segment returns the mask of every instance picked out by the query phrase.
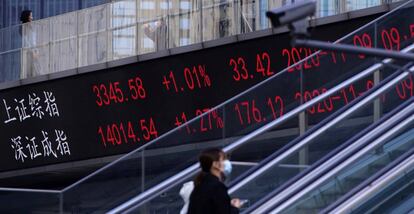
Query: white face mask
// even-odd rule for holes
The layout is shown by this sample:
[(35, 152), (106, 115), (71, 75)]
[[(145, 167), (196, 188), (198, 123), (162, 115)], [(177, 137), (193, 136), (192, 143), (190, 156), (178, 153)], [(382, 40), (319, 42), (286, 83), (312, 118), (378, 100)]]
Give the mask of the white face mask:
[(224, 164), (223, 174), (227, 177), (231, 174), (232, 170), (232, 165), (230, 161), (228, 160), (224, 160), (223, 166)]

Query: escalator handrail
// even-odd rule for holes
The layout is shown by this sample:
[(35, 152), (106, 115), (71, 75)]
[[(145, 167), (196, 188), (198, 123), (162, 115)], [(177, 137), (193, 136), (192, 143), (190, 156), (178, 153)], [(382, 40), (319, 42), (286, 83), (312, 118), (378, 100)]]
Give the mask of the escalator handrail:
[[(229, 184), (229, 194), (233, 193), (240, 188), (234, 186), (237, 184), (240, 185), (240, 182), (249, 182), (247, 177), (251, 177), (253, 173), (264, 165), (274, 160), (275, 158), (280, 157), (285, 153), (291, 148), (309, 137), (315, 131), (327, 125), (331, 121), (341, 115), (348, 110), (357, 103), (366, 98), (372, 92), (383, 86), (384, 84), (398, 76), (404, 70), (400, 70), (394, 73), (376, 85), (367, 92), (353, 100), (347, 105), (330, 115), (314, 126), (308, 130), (302, 135), (298, 137), (267, 157), (263, 160), (257, 165), (247, 170), (235, 179)], [(398, 109), (402, 109), (405, 105), (400, 105), (395, 109), (385, 116), (380, 119), (385, 120), (392, 116), (393, 112), (398, 112)], [(368, 133), (369, 129), (363, 129), (365, 130), (359, 133), (350, 140), (357, 139), (358, 136), (364, 135), (364, 131)], [(329, 158), (328, 155), (318, 161), (322, 162)], [(347, 146), (345, 145), (341, 145), (340, 148)], [(376, 126), (372, 125), (369, 127), (373, 128)], [(348, 143), (352, 143), (349, 140)]]
[[(269, 194), (251, 206), (248, 210), (253, 210), (260, 206), (268, 200), (276, 195), (280, 194), (283, 191), (287, 189), (292, 185), (309, 173), (320, 167), (324, 163), (333, 157), (338, 154), (346, 148), (351, 145), (358, 139), (362, 138), (362, 136), (366, 135), (373, 130), (377, 128), (381, 122), (389, 120), (390, 118), (394, 116), (393, 113), (401, 112), (401, 108), (405, 108), (414, 101), (414, 96), (400, 106), (404, 107), (397, 108), (397, 109), (391, 112), (386, 116), (379, 121), (379, 122), (375, 123), (368, 127), (359, 134), (346, 141), (343, 145), (337, 148), (329, 153), (323, 158), (315, 163), (310, 167), (306, 170), (304, 172), (300, 173), (278, 188), (273, 191)], [(330, 166), (323, 169), (318, 170), (319, 173), (329, 170), (335, 166), (334, 162), (330, 162)], [(346, 158), (352, 155), (350, 151), (348, 154), (343, 155), (342, 159)], [(360, 146), (364, 146), (369, 142), (363, 142)], [(294, 188), (290, 188), (290, 192), (294, 190)], [(283, 202), (284, 198), (278, 198)], [(371, 138), (376, 136), (370, 134)], [(391, 84), (387, 87), (391, 87), (394, 85)], [(283, 156), (288, 157), (294, 153), (290, 153), (289, 156)], [(275, 157), (275, 159), (281, 156), (281, 155)], [(307, 181), (312, 183), (312, 180)], [(295, 195), (295, 192), (290, 193)], [(315, 178), (320, 177), (316, 175)], [(410, 110), (410, 112), (414, 111), (414, 110)], [(397, 121), (393, 123), (399, 123)], [(335, 162), (340, 162), (339, 160)], [(278, 163), (275, 163), (271, 165), (273, 165)]]
[(32, 193), (37, 193), (54, 194), (58, 194), (62, 193), (58, 190), (39, 189), (21, 188), (0, 188), (0, 192), (7, 191), (19, 192)]
[[(292, 110), (281, 117), (259, 128), (229, 145), (223, 148), (224, 153), (228, 153), (240, 147), (259, 135), (272, 129), (290, 119), (297, 116), (300, 113), (331, 96), (347, 86), (366, 77), (381, 68), (385, 65), (393, 61), (392, 59), (385, 59), (380, 62), (373, 65), (361, 72), (328, 90), (328, 91), (301, 105)], [(200, 164), (196, 163), (182, 171), (152, 187), (113, 209), (109, 213), (117, 213), (132, 209), (154, 198), (163, 192), (167, 191), (174, 186), (186, 179), (188, 179), (190, 174), (193, 175), (197, 172)], [(408, 52), (414, 49), (414, 44), (405, 48), (402, 52)]]
[[(281, 203), (276, 204), (272, 202), (277, 199), (278, 195), (275, 196), (267, 202), (262, 206), (261, 210), (272, 210), (271, 213), (277, 213), (293, 204), (297, 200), (298, 200), (316, 188), (321, 184), (329, 179), (341, 170), (353, 163), (356, 160), (372, 150), (374, 148), (390, 138), (402, 128), (413, 121), (414, 121), (414, 114), (411, 112), (408, 117), (405, 117), (406, 119), (400, 123), (386, 129), (386, 132), (366, 146), (353, 155), (348, 158), (347, 160), (343, 161), (326, 173), (320, 175), (318, 179), (311, 183), (301, 190), (292, 195), (286, 200)], [(409, 107), (413, 108), (414, 103)]]
[[(248, 89), (233, 97), (220, 104), (206, 112), (188, 121), (180, 126), (173, 129), (163, 134), (159, 137), (129, 152), (118, 159), (114, 161), (92, 173), (69, 186), (63, 189), (62, 192), (65, 192), (92, 177), (109, 168), (117, 163), (122, 161), (130, 157), (135, 154), (139, 151), (143, 150), (149, 146), (168, 136), (182, 127), (192, 123), (200, 118), (205, 116), (211, 113), (236, 100), (246, 94), (252, 91), (277, 77), (282, 74), (287, 72), (289, 69), (301, 64), (321, 53), (318, 51), (284, 69), (280, 72), (264, 80)], [(410, 0), (397, 7), (391, 11), (377, 18), (355, 30), (334, 42), (335, 43), (339, 43), (353, 35), (363, 29), (366, 28), (398, 10), (405, 7), (414, 1), (414, 0)], [(388, 63), (393, 62), (389, 58), (388, 61), (384, 60), (382, 62)]]
[(361, 194), (361, 192), (366, 190), (366, 188), (371, 188), (371, 185), (382, 179), (382, 177), (386, 175), (388, 172), (394, 168), (404, 160), (408, 158), (410, 156), (414, 154), (414, 147), (407, 152), (382, 169), (350, 191), (332, 204), (320, 212), (323, 213), (328, 213), (338, 209), (346, 203), (353, 200), (352, 198), (356, 197), (357, 194)]
[[(391, 182), (396, 178), (401, 175), (405, 173), (406, 170), (413, 167), (414, 165), (414, 156), (413, 152), (411, 152), (411, 156), (407, 158), (401, 163), (383, 174), (375, 180), (370, 183), (372, 185), (369, 185), (362, 189), (364, 191), (361, 191), (357, 193), (351, 198), (349, 199), (353, 201), (346, 200), (342, 207), (338, 207), (334, 210), (342, 210), (349, 209), (356, 206), (357, 205), (359, 200), (362, 200), (368, 198), (378, 192), (385, 186)], [(413, 151), (414, 149), (409, 150)]]

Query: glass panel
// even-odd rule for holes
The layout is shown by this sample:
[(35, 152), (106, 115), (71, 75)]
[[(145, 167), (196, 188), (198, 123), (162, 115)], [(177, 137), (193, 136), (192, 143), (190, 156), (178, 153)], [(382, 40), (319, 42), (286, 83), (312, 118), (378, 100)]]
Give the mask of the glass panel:
[(21, 50), (23, 42), (23, 29), (22, 25), (18, 25), (12, 26), (6, 28), (0, 29), (0, 64), (2, 68), (0, 75), (0, 83), (3, 82), (17, 80), (20, 78), (20, 73), (22, 64), (22, 54)]
[(137, 55), (136, 52), (136, 30), (137, 32), (136, 26), (131, 26), (133, 27), (122, 28), (114, 30), (111, 30), (110, 33), (109, 38), (111, 42), (109, 45), (112, 46), (109, 50), (110, 52), (110, 60), (114, 60)]
[(33, 213), (60, 213), (60, 206), (59, 208), (60, 201), (60, 195), (57, 193), (33, 192), (20, 191), (0, 190), (0, 200), (2, 205), (1, 209), (3, 213), (26, 213), (29, 211)]
[(31, 48), (23, 48), (22, 51), (22, 56), (23, 58), (22, 63), (23, 63), (22, 67), (21, 78), (35, 77), (36, 76), (47, 74), (49, 73), (49, 62), (50, 58), (49, 48), (49, 44), (46, 45), (38, 46)]
[(17, 26), (13, 26), (6, 28), (0, 29), (0, 53), (18, 49), (22, 47), (22, 26), (20, 25), (15, 25)]
[(109, 32), (109, 61), (127, 57), (137, 55), (136, 48), (137, 48), (136, 41), (137, 31), (135, 23), (137, 19), (136, 12), (136, 0), (125, 0), (116, 2), (110, 5), (110, 25), (111, 30)]
[(70, 212), (74, 210), (81, 210), (88, 213), (93, 212), (105, 212), (119, 204), (125, 201), (125, 194), (138, 193), (142, 191), (142, 186), (141, 177), (142, 171), (140, 170), (141, 160), (143, 152), (139, 151), (131, 155), (114, 164), (114, 167), (108, 168), (97, 175), (93, 176), (72, 188), (63, 192), (63, 212)]
[(78, 51), (77, 28), (78, 25), (77, 20), (77, 13), (74, 12), (54, 17), (51, 20), (50, 26), (51, 32), (51, 41), (53, 41), (51, 44), (51, 53), (50, 72), (56, 72), (74, 68), (78, 67), (77, 66), (77, 55)]
[[(406, 170), (403, 175), (398, 176), (386, 186), (382, 190), (366, 200), (363, 201), (359, 207), (355, 207), (351, 213), (409, 213), (414, 207), (414, 202), (413, 204), (414, 196), (414, 167), (410, 167), (410, 169)], [(411, 134), (413, 134), (413, 130), (406, 132)]]
[(50, 27), (51, 39), (52, 41), (63, 40), (74, 37), (76, 37), (77, 33), (77, 29), (78, 25), (77, 20), (77, 13), (73, 12), (71, 13), (67, 13), (63, 15), (57, 16), (50, 19)]
[(366, 8), (380, 5), (382, 2), (382, 0), (367, 0), (363, 1), (359, 0), (349, 0), (346, 2), (347, 10), (348, 11), (350, 11), (362, 9)]
[[(118, 0), (109, 4), (101, 5), (75, 12), (35, 21), (22, 27), (18, 25), (6, 28), (0, 30), (0, 53), (17, 49), (23, 45), (25, 49), (21, 55), (22, 67), (21, 78), (25, 78), (98, 63), (175, 47), (183, 46), (233, 35), (265, 29), (271, 27), (265, 13), (268, 9), (282, 6), (294, 2), (289, 0), (261, 0), (257, 1), (243, 0), (189, 1), (188, 0), (152, 1), (141, 1), (137, 4), (137, 0)], [(318, 0), (317, 16), (325, 16), (378, 5), (384, 2), (379, 0), (362, 2), (352, 1), (346, 2), (334, 0)], [(377, 36), (379, 46), (383, 43), (385, 48), (393, 46), (397, 48), (403, 48), (399, 44), (412, 37), (412, 33), (395, 32), (393, 28), (381, 29)], [(79, 36), (79, 41), (75, 40), (74, 36)], [(46, 8), (45, 13), (50, 12)], [(134, 26), (138, 20), (138, 26)], [(404, 19), (407, 23), (411, 21)], [(50, 7), (47, 3), (45, 7)]]
[(0, 82), (10, 81), (14, 80), (18, 80), (20, 79), (21, 61), (21, 56), (22, 54), (21, 49), (18, 49), (13, 51), (0, 53), (0, 65), (2, 65), (2, 70), (0, 73)]
[(138, 24), (138, 54), (142, 54), (162, 50), (168, 48), (168, 30), (169, 26), (168, 13), (170, 6), (171, 8), (169, 1), (151, 1), (145, 0), (139, 2), (137, 6)]
[(169, 14), (169, 48), (173, 48), (197, 43), (201, 42), (202, 34), (202, 29), (204, 28), (201, 24), (201, 1), (174, 0), (170, 2), (174, 5)]
[(115, 28), (126, 27), (130, 27), (130, 26), (135, 24), (136, 22), (137, 17), (136, 12), (136, 0), (121, 0), (123, 1), (118, 1), (113, 3), (109, 5), (110, 9), (110, 17), (109, 17), (111, 29)]
[(77, 64), (78, 42), (77, 38), (69, 38), (71, 39), (67, 39), (60, 41), (55, 42), (51, 44), (51, 62), (50, 66), (51, 72), (57, 72), (75, 68), (77, 68)]
[(83, 66), (91, 65), (105, 62), (107, 58), (107, 48), (106, 46), (108, 41), (108, 37), (107, 32), (103, 31), (104, 32), (90, 34), (85, 36), (80, 36), (79, 39), (79, 55), (78, 62), (80, 67)]
[(414, 148), (414, 122), (410, 122), (389, 140), (374, 148), (336, 174), (317, 188), (299, 199), (292, 205), (283, 212), (286, 213), (300, 213), (304, 211), (310, 213), (317, 212), (328, 206), (357, 186), (372, 175), (384, 168), (390, 163), (402, 155), (411, 148)]
[(78, 11), (78, 31), (80, 35), (89, 33), (93, 33), (99, 31), (105, 30), (107, 29), (108, 17), (108, 7), (105, 5), (101, 5), (103, 6), (99, 6), (82, 10)]
[(107, 61), (107, 55), (108, 35), (106, 31), (108, 28), (108, 5), (103, 5), (79, 11), (78, 16), (79, 47), (78, 64), (79, 67), (105, 62)]
[[(241, 22), (240, 28), (240, 33), (244, 33), (256, 31), (256, 30), (260, 29), (260, 17), (261, 13), (260, 11), (261, 7), (261, 3), (266, 1), (244, 0), (240, 0), (239, 3), (239, 10), (240, 14), (239, 15)], [(263, 10), (264, 12), (267, 8)]]
[(23, 25), (23, 48), (22, 61), (23, 65), (22, 67), (21, 78), (33, 77), (50, 73), (49, 67), (50, 57), (50, 49), (49, 45), (50, 37), (49, 19), (45, 19), (34, 22), (28, 23)]
[(23, 25), (23, 47), (26, 48), (33, 48), (37, 46), (41, 46), (47, 44), (50, 40), (50, 27), (49, 23), (50, 19), (46, 19), (42, 20), (39, 20), (35, 22), (33, 22), (27, 23)]
[(213, 1), (202, 1), (203, 6), (202, 13), (202, 27), (203, 41), (207, 41), (229, 36), (235, 34), (236, 26), (236, 20), (234, 20), (234, 14), (236, 9), (239, 7), (235, 5), (233, 1), (219, 0)]
[(318, 1), (317, 2), (317, 11), (316, 16), (319, 17), (324, 17), (339, 14), (340, 12), (341, 1), (342, 2), (344, 1), (332, 0), (320, 0)]
[(139, 54), (142, 54), (156, 51), (166, 49), (168, 44), (168, 40), (167, 36), (168, 32), (167, 21), (165, 18), (156, 18), (149, 21), (140, 22), (138, 25), (139, 33), (138, 32), (139, 38), (138, 45)]
[[(377, 99), (375, 99), (349, 116), (328, 129), (323, 133), (307, 143), (305, 148), (306, 154), (302, 154), (303, 150), (299, 150), (270, 168), (260, 175), (249, 182), (234, 193), (233, 196), (236, 197), (247, 198), (253, 204), (273, 190), (279, 188), (289, 180), (298, 175), (304, 170), (316, 164), (320, 159), (340, 146), (361, 131), (380, 119), (383, 115), (383, 114), (375, 116), (373, 110)], [(397, 98), (390, 93), (395, 89), (393, 88), (380, 96), (382, 106), (386, 106), (394, 108), (403, 102), (403, 100)], [(324, 105), (326, 102), (320, 103)]]

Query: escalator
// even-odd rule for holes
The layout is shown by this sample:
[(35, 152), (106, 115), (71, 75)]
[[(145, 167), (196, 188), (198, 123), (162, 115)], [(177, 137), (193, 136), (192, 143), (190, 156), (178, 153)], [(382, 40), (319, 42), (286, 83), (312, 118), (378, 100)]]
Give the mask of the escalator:
[[(396, 162), (406, 161), (407, 157), (413, 154), (414, 135), (413, 131), (414, 123), (414, 116), (413, 112), (409, 112), (395, 124), (389, 124), (391, 127), (386, 128), (384, 133), (371, 142), (366, 146), (332, 169), (327, 173), (323, 174), (314, 181), (298, 192), (285, 200), (280, 200), (276, 198), (281, 196), (276, 194), (264, 201), (254, 205), (255, 209), (250, 209), (246, 212), (263, 213), (261, 212), (274, 213), (318, 213), (322, 211), (341, 197), (347, 194), (354, 194), (352, 190), (374, 174), (383, 174), (387, 170), (387, 166)], [(332, 213), (342, 213), (343, 210), (337, 210)], [(412, 102), (406, 107), (413, 108)], [(361, 210), (355, 213), (366, 213)], [(273, 203), (276, 201), (281, 201), (278, 203)]]
[[(364, 134), (373, 138), (379, 134), (375, 135), (375, 127), (390, 121), (394, 124), (399, 122), (393, 117), (397, 113), (399, 119), (412, 112), (412, 106), (408, 106), (412, 100), (406, 102), (399, 107), (397, 106), (402, 103), (389, 97), (392, 93), (391, 89), (408, 75), (407, 70), (402, 74), (398, 72), (388, 78), (381, 84), (368, 93), (359, 98), (353, 103), (332, 115), (325, 121), (313, 128), (310, 132), (290, 143), (255, 166), (250, 168), (243, 168), (244, 172), (240, 175), (232, 175), (238, 177), (231, 182), (229, 192), (236, 197), (246, 199), (251, 203), (255, 203), (268, 192), (277, 187), (283, 188), (292, 180), (302, 176), (320, 165), (322, 161), (327, 159), (324, 155), (331, 156), (339, 152), (348, 146)], [(155, 186), (162, 189), (158, 197), (150, 196), (146, 195), (145, 199), (137, 197), (125, 204), (112, 211), (111, 213), (123, 212), (132, 213), (140, 212), (143, 213), (148, 212), (152, 213), (177, 212), (182, 204), (178, 195), (179, 189), (183, 183), (188, 182), (191, 178), (183, 176), (180, 180), (170, 183), (170, 187)], [(370, 111), (379, 97), (387, 97), (383, 104), (388, 107), (393, 106), (393, 111), (388, 114), (384, 114), (380, 120), (374, 120), (374, 112)], [(302, 147), (308, 147), (311, 161), (304, 166), (298, 162)], [(355, 135), (357, 136), (346, 142), (347, 137)], [(366, 128), (364, 133), (358, 135), (359, 132)], [(326, 140), (336, 140), (335, 144)], [(335, 157), (336, 161), (341, 161)], [(359, 149), (356, 146), (354, 150)]]
[[(408, 175), (404, 180), (400, 180), (399, 183), (393, 183), (393, 185), (397, 185), (399, 186), (394, 186), (392, 190), (390, 189), (386, 192), (380, 194), (383, 194), (376, 197), (386, 197), (382, 201), (377, 198), (374, 203), (372, 200), (370, 205), (366, 204), (362, 204), (359, 208), (352, 210), (351, 214), (352, 213), (408, 213), (414, 209), (413, 205), (413, 197), (412, 193), (413, 189), (412, 179), (412, 175), (410, 176)], [(375, 165), (372, 167), (377, 167), (382, 169), (386, 163), (380, 163), (380, 166)], [(330, 213), (339, 213), (335, 210)], [(384, 181), (385, 180), (380, 180), (376, 182)], [(399, 154), (391, 154), (394, 155), (401, 155)], [(401, 150), (397, 152), (402, 152)], [(397, 153), (396, 151), (392, 153)], [(323, 210), (320, 212), (324, 212)], [(375, 205), (372, 204), (375, 203)]]
[[(372, 125), (373, 127), (378, 126), (378, 120), (392, 117), (392, 113), (382, 118), (386, 112), (396, 108), (403, 102), (392, 99), (392, 92), (384, 91), (379, 94), (374, 95), (377, 99), (370, 99), (369, 107), (353, 103), (357, 107), (353, 109), (353, 114), (351, 118), (341, 117), (342, 121), (335, 120), (335, 126), (328, 122), (347, 110), (340, 111), (328, 118), (324, 126), (319, 124), (306, 135), (298, 138), (286, 147), (297, 144), (296, 151), (287, 153), (292, 156), (285, 156), (285, 162), (280, 161), (278, 170), (271, 170), (280, 174), (276, 175), (270, 175), (271, 178), (277, 178), (279, 184), (275, 184), (266, 185), (262, 188), (257, 188), (257, 185), (245, 190), (244, 194), (233, 194), (234, 196), (244, 198), (249, 195), (249, 202), (253, 203), (263, 196), (259, 194), (255, 196), (250, 196), (260, 191), (264, 194), (278, 187), (285, 187), (290, 184), (292, 178), (296, 179), (302, 175), (301, 172), (312, 169), (311, 165), (315, 167), (322, 163), (322, 161), (326, 160), (325, 155), (337, 152), (343, 149), (353, 141), (356, 141), (365, 133), (357, 134), (362, 130)], [(111, 213), (124, 212), (140, 212), (144, 213), (148, 212), (152, 213), (165, 212), (177, 212), (181, 205), (181, 200), (177, 193), (182, 184), (189, 181), (195, 175), (197, 164), (177, 174), (173, 178), (161, 183), (112, 210)], [(268, 140), (275, 142), (278, 139), (270, 138), (270, 130), (285, 121), (280, 122), (279, 124), (277, 120), (254, 131), (250, 134), (231, 144), (224, 148), (225, 152), (230, 152), (233, 160), (242, 152), (244, 146), (249, 145), (247, 142), (256, 140), (256, 137), (266, 138), (265, 134), (269, 135)], [(237, 166), (237, 174), (230, 177), (230, 193), (234, 193), (240, 186), (236, 188), (234, 187), (240, 184), (240, 179), (260, 168), (265, 164), (267, 157), (272, 157), (272, 154), (269, 155), (260, 159)], [(409, 81), (410, 78), (408, 69), (412, 69), (411, 64), (406, 64), (403, 70), (405, 72), (404, 76), (397, 78), (387, 86), (388, 89), (397, 87), (400, 82)], [(378, 107), (378, 103), (381, 99), (384, 104), (381, 108), (387, 109), (376, 113), (369, 111)], [(307, 150), (309, 157), (300, 157), (303, 149)], [(287, 151), (284, 146), (278, 153), (273, 154), (273, 156), (280, 156), (282, 151)], [(403, 63), (398, 63), (391, 66), (393, 71)], [(313, 145), (309, 148), (309, 146), (304, 144), (300, 144), (301, 141), (309, 143), (313, 141)], [(327, 142), (332, 139), (339, 140), (337, 144)], [(393, 72), (383, 71), (380, 73), (385, 76)], [(317, 103), (308, 103), (310, 106), (303, 105), (308, 108)], [(257, 184), (261, 183), (269, 184), (269, 182), (252, 182)], [(357, 135), (349, 141), (345, 141), (354, 135)], [(243, 162), (236, 159), (236, 163), (243, 163)], [(311, 135), (311, 140), (305, 139)], [(344, 87), (340, 84), (337, 84), (338, 87)], [(324, 132), (329, 133), (320, 136)], [(307, 160), (301, 162), (301, 158)], [(294, 108), (291, 112), (296, 112)], [(315, 141), (323, 141), (318, 143)], [(325, 131), (330, 128), (331, 130)]]
[[(164, 212), (163, 208), (156, 206), (155, 210), (151, 210), (153, 206), (147, 206), (152, 200), (156, 200), (158, 205), (162, 206), (167, 209), (170, 209), (170, 204), (179, 204), (175, 208), (180, 206), (181, 200), (177, 194), (181, 184), (191, 179), (196, 173), (198, 167), (196, 157), (201, 150), (211, 147), (222, 146), (226, 152), (230, 152), (233, 160), (244, 163), (252, 163), (252, 165), (242, 165), (235, 170), (241, 175), (253, 165), (263, 160), (285, 145), (272, 143), (280, 141), (289, 142), (300, 136), (298, 132), (285, 138), (275, 134), (282, 127), (289, 130), (298, 118), (294, 117), (305, 110), (314, 106), (320, 105), (320, 102), (338, 92), (342, 89), (350, 84), (358, 82), (382, 68), (380, 72), (384, 78), (388, 75), (392, 74), (396, 69), (405, 65), (404, 62), (395, 62), (389, 63), (389, 60), (378, 61), (378, 59), (372, 59), (366, 58), (363, 63), (347, 71), (351, 72), (342, 76), (333, 78), (331, 82), (325, 83), (320, 86), (332, 89), (321, 95), (320, 100), (315, 100), (306, 103), (302, 106), (300, 103), (292, 102), (285, 106), (288, 113), (277, 119), (262, 126), (257, 126), (253, 125), (243, 129), (227, 130), (226, 134), (220, 133), (223, 140), (206, 144), (200, 143), (192, 149), (182, 154), (174, 154), (174, 157), (165, 156), (161, 159), (157, 158), (165, 163), (163, 159), (171, 160), (170, 168), (162, 173), (152, 172), (147, 174), (159, 174), (155, 177), (145, 178), (145, 183), (143, 187), (141, 183), (141, 193), (137, 192), (136, 196), (119, 206), (120, 210), (116, 209), (112, 212), (119, 212), (127, 207), (127, 209), (133, 207), (132, 211), (137, 211), (135, 208), (144, 212)], [(274, 84), (276, 80), (284, 82), (287, 76), (283, 72), (278, 76), (264, 82), (250, 91), (238, 97), (215, 109), (216, 113), (225, 119), (227, 124), (232, 122), (236, 122), (234, 118), (226, 118), (231, 109), (242, 100), (248, 100), (260, 94), (268, 94), (267, 89), (269, 85)], [(371, 115), (364, 119), (369, 122), (362, 122), (365, 120), (359, 118), (352, 121), (347, 121), (347, 126), (362, 125), (352, 130), (355, 132), (346, 132), (346, 127), (342, 135), (344, 143), (348, 136), (351, 136), (372, 123), (374, 117), (379, 118), (383, 115), (374, 115), (371, 111)], [(315, 154), (314, 161), (338, 147), (341, 144), (332, 146), (326, 143), (322, 145), (324, 149), (320, 149), (320, 154)], [(385, 107), (385, 112), (389, 111), (397, 107), (403, 101), (388, 99), (390, 105)], [(312, 80), (305, 71), (300, 79), (304, 82)], [(292, 170), (301, 171), (300, 164), (294, 163), (287, 166), (293, 166)], [(167, 141), (172, 141), (173, 137), (167, 137), (167, 140), (163, 139), (157, 144), (168, 145)], [(315, 72), (329, 71), (330, 67), (323, 67), (315, 68)], [(181, 127), (183, 131), (192, 132), (192, 124)], [(246, 152), (253, 153), (257, 150), (256, 157), (246, 158)], [(262, 114), (262, 121), (267, 120), (271, 120), (271, 114), (264, 116)], [(174, 141), (181, 141), (181, 136), (171, 135), (175, 137)], [(150, 170), (156, 168), (149, 165), (144, 170)], [(116, 198), (120, 201), (125, 200), (126, 196)], [(229, 180), (235, 179), (238, 175), (233, 175)], [(150, 151), (152, 147), (150, 146), (144, 149)], [(361, 68), (369, 73), (360, 72)], [(288, 87), (296, 87), (290, 83)], [(324, 114), (325, 118), (331, 114)], [(129, 197), (135, 193), (128, 193)], [(189, 140), (182, 139), (183, 143)], [(380, 62), (377, 64), (371, 64), (374, 62)], [(199, 123), (197, 122), (192, 121), (193, 124)], [(149, 151), (145, 155), (151, 154)], [(174, 212), (174, 210), (169, 210), (169, 212)], [(144, 160), (145, 163), (151, 162)], [(270, 96), (274, 97), (274, 93)], [(372, 121), (368, 118), (371, 117)]]
[[(414, 150), (412, 147), (399, 150), (398, 153), (402, 153), (402, 155), (392, 153), (389, 155), (400, 156), (397, 160), (389, 164), (382, 170), (372, 176), (333, 203), (328, 207), (321, 211), (323, 213), (403, 213), (409, 213), (414, 210), (413, 179), (414, 173), (413, 158)], [(413, 141), (414, 135), (413, 129), (408, 129), (395, 139), (398, 144), (404, 144), (408, 141)]]
[[(304, 136), (302, 140), (293, 144), (283, 153), (277, 152), (269, 158), (262, 162), (261, 166), (253, 168), (230, 185), (230, 193), (235, 197), (248, 198), (252, 204), (259, 201), (270, 192), (279, 195), (278, 199), (283, 200), (282, 196), (286, 198), (290, 197), (294, 191), (306, 187), (307, 184), (329, 170), (335, 163), (339, 163), (362, 147), (365, 141), (375, 138), (379, 133), (374, 129), (385, 125), (398, 123), (398, 121), (391, 122), (390, 118), (401, 111), (401, 108), (409, 104), (406, 103), (384, 116), (378, 121), (372, 120), (369, 123), (355, 124), (358, 119), (361, 120), (375, 102), (373, 99), (364, 106), (354, 111), (348, 116), (333, 124), (327, 124), (327, 126), (321, 126)], [(294, 171), (290, 166), (297, 165), (297, 160), (301, 150), (291, 151), (296, 145), (305, 143), (303, 147), (309, 151), (309, 162), (299, 170)], [(327, 144), (333, 148), (328, 151), (324, 151)], [(382, 97), (386, 96), (391, 92), (385, 92), (378, 96)], [(313, 171), (319, 172), (317, 174), (312, 175)], [(350, 123), (355, 123), (351, 126), (346, 126)], [(344, 136), (353, 136), (346, 138), (344, 141)], [(389, 101), (385, 101), (385, 106)], [(321, 133), (322, 129), (327, 129)], [(336, 118), (342, 117), (338, 115)]]

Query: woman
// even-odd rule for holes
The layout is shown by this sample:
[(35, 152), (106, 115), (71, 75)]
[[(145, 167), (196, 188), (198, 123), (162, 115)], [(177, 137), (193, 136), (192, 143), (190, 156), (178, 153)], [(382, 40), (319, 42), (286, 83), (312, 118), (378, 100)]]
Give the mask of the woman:
[(21, 72), (21, 78), (34, 77), (42, 74), (41, 71), (41, 67), (39, 61), (39, 52), (36, 47), (36, 34), (33, 26), (31, 23), (33, 20), (33, 15), (31, 10), (24, 10), (21, 14), (20, 21), (21, 19), (23, 29), (22, 31), (24, 52), (25, 52), (24, 58), (23, 62), (26, 63)]
[(20, 18), (20, 20), (23, 24), (25, 23), (32, 22), (33, 20), (33, 15), (31, 10), (26, 10), (22, 11)]
[(231, 170), (231, 163), (227, 160), (224, 152), (219, 149), (210, 149), (202, 152), (199, 158), (200, 166), (202, 171), (197, 176), (194, 181), (194, 189), (191, 194), (188, 214), (199, 214), (208, 213), (223, 214), (238, 213), (240, 206), (240, 199), (235, 199), (231, 200), (228, 194), (228, 190), (222, 181), (224, 180), (224, 176)]

